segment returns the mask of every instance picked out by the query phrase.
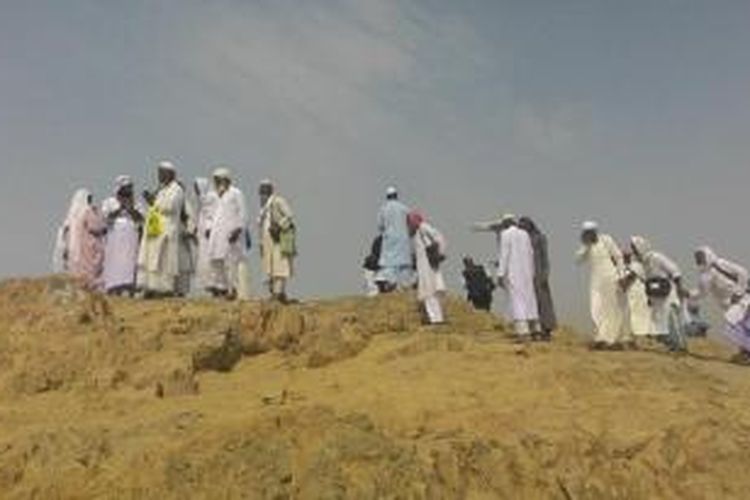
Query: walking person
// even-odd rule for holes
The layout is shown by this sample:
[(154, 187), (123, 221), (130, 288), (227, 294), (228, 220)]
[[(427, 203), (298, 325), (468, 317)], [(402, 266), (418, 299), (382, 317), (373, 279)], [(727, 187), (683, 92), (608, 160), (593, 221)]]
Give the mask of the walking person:
[(386, 194), (386, 201), (381, 208), (378, 214), (378, 231), (382, 238), (382, 243), (377, 280), (383, 293), (391, 292), (399, 288), (404, 289), (413, 285), (413, 263), (412, 259), (413, 251), (407, 220), (410, 209), (399, 200), (398, 190), (394, 187), (388, 187)]
[(424, 310), (426, 322), (432, 325), (445, 323), (444, 311), (440, 300), (440, 294), (446, 291), (445, 282), (440, 268), (442, 263), (445, 259), (446, 243), (445, 239), (439, 231), (427, 222), (422, 214), (416, 211), (411, 211), (407, 217), (408, 228), (412, 237), (415, 252), (417, 276), (417, 294)]

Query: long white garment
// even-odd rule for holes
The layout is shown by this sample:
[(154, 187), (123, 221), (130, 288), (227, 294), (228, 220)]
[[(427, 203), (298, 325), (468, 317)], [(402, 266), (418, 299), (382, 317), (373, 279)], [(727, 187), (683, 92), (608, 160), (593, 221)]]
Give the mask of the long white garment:
[(185, 195), (184, 199), (183, 212), (180, 216), (180, 223), (179, 268), (179, 274), (176, 289), (179, 295), (184, 296), (189, 295), (193, 275), (194, 275), (196, 264), (196, 241), (194, 237), (196, 233), (197, 225), (197, 213), (195, 207), (191, 201)]
[[(661, 278), (668, 279), (672, 284), (669, 296), (664, 299), (652, 298), (650, 302), (654, 331), (655, 335), (670, 335), (670, 323), (679, 321), (682, 309), (677, 287), (673, 284), (675, 280), (681, 278), (682, 274), (680, 269), (675, 262), (663, 254), (652, 249), (650, 242), (642, 237), (636, 236), (631, 239), (632, 245), (641, 257), (645, 274), (647, 280), (653, 278)], [(677, 328), (679, 325), (672, 325), (672, 329)]]
[(272, 240), (270, 229), (273, 222), (283, 227), (287, 227), (292, 224), (293, 212), (285, 199), (277, 194), (272, 194), (261, 211), (259, 218), (259, 224), (261, 231), (260, 248), (264, 273), (271, 278), (289, 279), (292, 275), (293, 269), (293, 263), (291, 258), (282, 254), (280, 244)]
[(70, 263), (75, 261), (80, 258), (82, 237), (80, 233), (82, 226), (80, 222), (85, 215), (86, 211), (89, 206), (90, 192), (86, 189), (78, 189), (74, 194), (71, 200), (68, 211), (64, 220), (58, 231), (56, 241), (53, 257), (53, 271), (59, 273), (68, 272), (70, 269)]
[(184, 191), (178, 182), (174, 181), (158, 191), (154, 204), (161, 214), (163, 219), (163, 232), (158, 236), (150, 238), (145, 230), (142, 238), (138, 261), (138, 282), (140, 286), (149, 291), (165, 292), (175, 292), (176, 281), (180, 273), (180, 251), (182, 226), (181, 217), (184, 201)]
[(634, 261), (628, 265), (628, 269), (634, 273), (637, 277), (632, 283), (628, 289), (627, 294), (631, 332), (636, 336), (645, 336), (654, 334), (654, 328), (652, 323), (651, 312), (648, 302), (645, 286), (645, 272), (642, 265), (638, 262)]
[(438, 269), (433, 269), (429, 262), (427, 254), (427, 247), (436, 242), (440, 251), (444, 255), (446, 251), (446, 241), (442, 234), (436, 229), (426, 222), (422, 222), (412, 239), (416, 257), (416, 263), (418, 279), (418, 300), (423, 301), (434, 296), (439, 292), (447, 290), (442, 272)]
[(210, 186), (208, 179), (204, 178), (198, 178), (195, 182), (198, 193), (198, 206), (196, 228), (197, 247), (196, 268), (196, 288), (200, 290), (204, 290), (210, 285), (211, 279), (211, 272), (209, 252), (209, 237), (206, 236), (212, 228), (219, 199), (218, 195)]
[[(216, 209), (209, 240), (209, 257), (214, 273), (214, 279), (212, 286), (220, 290), (231, 289), (237, 291), (245, 286), (240, 283), (241, 279), (245, 279), (240, 272), (240, 263), (246, 259), (246, 239), (247, 215), (244, 197), (240, 190), (231, 185), (223, 194), (219, 195), (219, 199)], [(237, 230), (241, 231), (235, 243), (230, 242), (230, 237)], [(247, 268), (243, 265), (243, 272), (247, 273)]]
[(116, 197), (112, 197), (105, 200), (102, 204), (102, 214), (107, 222), (108, 229), (106, 238), (104, 264), (102, 276), (105, 290), (111, 290), (119, 287), (135, 285), (137, 263), (139, 247), (139, 226), (129, 214), (123, 212), (114, 217), (111, 216), (120, 210), (120, 204)]
[(534, 252), (530, 237), (527, 232), (515, 226), (511, 226), (501, 233), (497, 275), (504, 280), (508, 301), (508, 314), (513, 321), (535, 321), (539, 320), (538, 304), (534, 284)]
[(703, 298), (709, 295), (713, 297), (724, 313), (732, 306), (732, 298), (739, 296), (743, 296), (747, 290), (748, 282), (748, 270), (744, 267), (731, 261), (718, 257), (710, 247), (703, 247), (697, 250), (705, 254), (706, 262), (700, 269), (700, 275), (699, 288), (692, 294), (697, 298)]
[(622, 253), (612, 237), (606, 234), (599, 234), (598, 241), (591, 245), (582, 247), (578, 253), (578, 262), (588, 262), (590, 269), (590, 305), (591, 315), (595, 328), (594, 341), (614, 344), (622, 341), (628, 338), (627, 315), (627, 298), (620, 285), (620, 281), (624, 274), (624, 265)]

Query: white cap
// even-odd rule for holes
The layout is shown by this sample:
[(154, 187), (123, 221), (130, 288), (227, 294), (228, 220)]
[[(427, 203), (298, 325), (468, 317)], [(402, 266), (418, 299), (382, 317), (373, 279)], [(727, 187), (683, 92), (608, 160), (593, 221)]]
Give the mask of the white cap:
[(506, 213), (501, 216), (500, 220), (503, 224), (504, 223), (511, 221), (515, 221), (517, 217), (516, 216), (515, 214), (510, 213)]
[(597, 223), (593, 221), (585, 221), (582, 225), (582, 230), (585, 231), (597, 231), (599, 227), (598, 223)]
[(389, 196), (393, 196), (398, 194), (398, 191), (396, 187), (394, 186), (389, 186), (386, 191), (386, 195)]
[(130, 176), (126, 175), (121, 175), (117, 177), (115, 181), (115, 186), (117, 192), (125, 187), (133, 185), (133, 182)]
[(226, 167), (219, 167), (214, 170), (213, 174), (213, 178), (218, 178), (230, 180), (232, 175), (230, 169)]
[(171, 171), (176, 173), (176, 168), (174, 164), (170, 161), (164, 160), (163, 161), (159, 161), (158, 166), (157, 164), (158, 169)]

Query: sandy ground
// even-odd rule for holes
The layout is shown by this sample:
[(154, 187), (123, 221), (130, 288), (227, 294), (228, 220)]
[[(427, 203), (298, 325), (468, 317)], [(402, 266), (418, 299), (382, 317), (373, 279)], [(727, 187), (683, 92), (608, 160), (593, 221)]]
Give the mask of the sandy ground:
[(639, 352), (589, 353), (582, 337), (563, 330), (554, 342), (521, 349), (511, 343), (497, 318), (473, 312), (457, 299), (449, 301), (449, 326), (422, 328), (409, 296), (342, 300), (281, 307), (254, 302), (240, 305), (206, 301), (148, 302), (104, 299), (84, 293), (63, 279), (8, 281), (0, 287), (0, 498), (100, 498), (443, 499), (546, 498), (577, 499), (627, 498), (691, 499), (747, 498), (750, 487), (750, 369), (727, 363), (730, 352), (707, 341), (693, 341), (690, 356), (675, 357), (650, 344)]

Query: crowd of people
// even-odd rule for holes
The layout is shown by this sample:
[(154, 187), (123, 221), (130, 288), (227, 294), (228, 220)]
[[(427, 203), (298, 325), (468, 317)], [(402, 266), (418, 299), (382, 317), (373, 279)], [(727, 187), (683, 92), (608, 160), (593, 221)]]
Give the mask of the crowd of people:
[[(149, 298), (179, 297), (202, 292), (221, 299), (248, 299), (250, 294), (248, 257), (253, 241), (244, 193), (232, 182), (232, 173), (226, 166), (215, 169), (211, 177), (195, 179), (192, 194), (187, 192), (174, 164), (164, 160), (157, 165), (157, 188), (142, 192), (142, 202), (137, 202), (132, 178), (122, 175), (114, 181), (114, 193), (97, 207), (89, 190), (81, 189), (74, 194), (68, 213), (58, 233), (55, 254), (55, 270), (76, 276), (91, 290)], [(679, 266), (642, 236), (633, 236), (624, 249), (592, 221), (583, 223), (577, 260), (590, 266), (590, 307), (594, 328), (593, 349), (618, 350), (634, 346), (638, 338), (652, 337), (663, 342), (675, 353), (687, 350), (687, 337), (707, 334), (708, 325), (700, 315), (700, 302), (711, 295), (724, 315), (726, 333), (739, 348), (738, 359), (750, 362), (750, 298), (747, 268), (715, 254), (709, 246), (696, 249), (694, 256), (700, 278), (696, 287), (688, 287)], [(473, 224), (476, 231), (494, 233), (497, 249), (495, 276), (469, 256), (463, 258), (463, 275), (467, 298), (477, 309), (491, 311), (494, 291), (502, 290), (507, 300), (507, 316), (519, 341), (549, 341), (558, 326), (550, 283), (550, 262), (547, 238), (532, 219), (508, 214), (494, 221)], [(403, 290), (415, 290), (426, 324), (434, 325), (446, 322), (442, 298), (447, 289), (441, 268), (446, 259), (447, 243), (442, 233), (420, 212), (401, 202), (397, 188), (389, 187), (377, 217), (377, 234), (363, 265), (368, 295), (373, 296)], [(295, 218), (287, 201), (277, 193), (272, 182), (262, 181), (259, 188), (260, 210), (257, 222), (261, 260), (270, 298), (283, 303), (288, 302), (287, 287), (297, 252)]]
[(684, 352), (687, 348), (687, 337), (707, 334), (708, 324), (700, 317), (700, 302), (711, 297), (724, 315), (724, 330), (739, 349), (737, 361), (750, 362), (750, 295), (747, 269), (732, 261), (718, 256), (711, 248), (705, 246), (695, 249), (694, 258), (699, 277), (698, 284), (692, 288), (688, 286), (681, 270), (674, 260), (654, 248), (648, 240), (641, 236), (632, 236), (626, 248), (621, 248), (611, 236), (601, 231), (597, 223), (590, 221), (583, 224), (581, 235), (582, 246), (578, 253), (578, 261), (590, 266), (590, 298), (591, 314), (595, 327), (593, 347), (597, 349), (618, 350), (634, 345), (637, 338), (650, 337), (658, 339), (675, 352)]
[[(133, 179), (124, 175), (115, 180), (113, 194), (97, 206), (90, 191), (81, 188), (74, 194), (67, 215), (58, 232), (54, 255), (54, 271), (75, 276), (89, 289), (115, 295), (141, 295), (145, 298), (184, 297), (193, 292), (229, 299), (247, 299), (250, 293), (248, 256), (252, 245), (252, 233), (244, 194), (232, 181), (232, 172), (226, 167), (215, 168), (210, 179), (200, 177), (194, 181), (192, 195), (179, 179), (177, 168), (171, 161), (161, 161), (157, 166), (157, 189), (142, 191), (142, 203), (137, 200)], [(296, 256), (296, 230), (293, 213), (287, 201), (278, 194), (270, 181), (262, 181), (259, 190), (261, 210), (258, 218), (260, 253), (270, 295), (275, 300), (287, 302), (286, 286), (293, 273), (293, 262)]]

